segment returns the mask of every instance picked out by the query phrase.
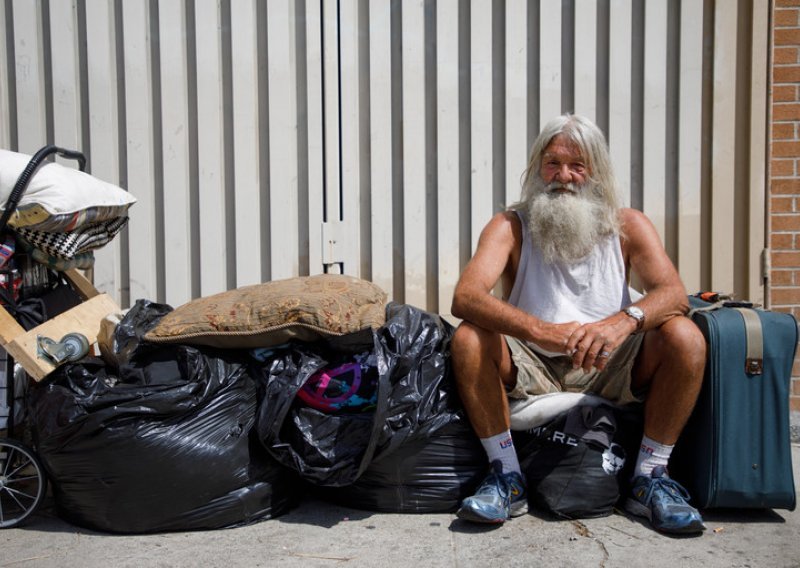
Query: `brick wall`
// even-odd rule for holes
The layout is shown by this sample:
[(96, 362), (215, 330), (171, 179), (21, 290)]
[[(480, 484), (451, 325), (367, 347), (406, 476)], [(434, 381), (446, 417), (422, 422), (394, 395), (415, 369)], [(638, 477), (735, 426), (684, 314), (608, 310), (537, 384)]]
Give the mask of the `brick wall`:
[[(771, 274), (768, 291), (770, 306), (773, 310), (788, 311), (800, 318), (800, 0), (775, 0), (773, 10), (773, 54), (771, 143), (769, 173)], [(800, 357), (794, 362), (791, 405), (794, 430), (800, 425)]]

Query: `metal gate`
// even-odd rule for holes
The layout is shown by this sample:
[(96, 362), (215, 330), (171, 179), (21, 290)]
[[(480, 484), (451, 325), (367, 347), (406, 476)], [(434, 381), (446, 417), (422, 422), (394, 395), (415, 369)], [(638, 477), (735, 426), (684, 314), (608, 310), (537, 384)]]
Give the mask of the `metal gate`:
[(568, 110), (591, 116), (607, 134), (626, 202), (650, 215), (690, 291), (709, 287), (763, 302), (769, 0), (530, 0), (269, 0), (36, 0), (0, 0), (0, 146), (28, 153), (49, 142), (86, 151), (92, 174), (127, 188), (138, 197), (126, 234), (96, 254), (95, 284), (125, 305), (142, 297), (177, 305), (195, 297), (266, 280), (340, 270), (378, 283), (396, 300), (447, 314), (455, 282), (489, 216), (517, 198), (529, 147), (543, 121)]

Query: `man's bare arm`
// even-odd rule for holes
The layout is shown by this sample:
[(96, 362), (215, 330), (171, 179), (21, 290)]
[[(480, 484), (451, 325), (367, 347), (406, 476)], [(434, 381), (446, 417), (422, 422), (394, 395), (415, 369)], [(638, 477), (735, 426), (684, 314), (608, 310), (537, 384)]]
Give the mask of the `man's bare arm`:
[(510, 275), (510, 264), (515, 253), (519, 251), (521, 243), (521, 226), (514, 212), (503, 212), (494, 216), (481, 233), (475, 254), (465, 268), (455, 289), (451, 312), (455, 316), (483, 328), (535, 343), (544, 349), (555, 352), (564, 352), (567, 340), (578, 326), (576, 322), (557, 324), (545, 322), (492, 295), (491, 291), (504, 275)]
[(643, 285), (646, 296), (636, 303), (645, 313), (645, 321), (644, 330), (656, 328), (675, 316), (687, 314), (689, 308), (686, 290), (677, 271), (668, 256), (652, 223), (643, 213), (632, 209), (622, 210), (623, 228), (627, 237), (624, 247), (625, 254), (633, 272), (638, 275)]

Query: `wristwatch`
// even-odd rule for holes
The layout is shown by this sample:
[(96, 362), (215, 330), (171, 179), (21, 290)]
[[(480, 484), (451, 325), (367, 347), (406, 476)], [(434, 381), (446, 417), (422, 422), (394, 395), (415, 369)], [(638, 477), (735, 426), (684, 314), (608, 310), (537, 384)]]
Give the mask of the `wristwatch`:
[(636, 333), (642, 329), (644, 323), (645, 315), (642, 309), (636, 306), (631, 305), (624, 308), (623, 312), (635, 320), (636, 320)]

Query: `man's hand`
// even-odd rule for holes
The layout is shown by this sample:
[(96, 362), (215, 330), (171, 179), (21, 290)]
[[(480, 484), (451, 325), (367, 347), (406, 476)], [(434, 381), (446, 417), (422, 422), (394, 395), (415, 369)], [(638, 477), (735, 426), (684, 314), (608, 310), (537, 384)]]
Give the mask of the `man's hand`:
[(566, 355), (572, 355), (573, 365), (576, 369), (581, 367), (588, 373), (592, 367), (603, 370), (614, 352), (628, 337), (636, 328), (636, 322), (631, 318), (623, 313), (619, 313), (597, 322), (588, 323), (577, 327), (572, 333), (565, 344)]
[(538, 331), (537, 335), (533, 340), (541, 349), (555, 353), (564, 353), (569, 354), (574, 347), (569, 347), (569, 341), (581, 326), (578, 322), (570, 322), (558, 324), (541, 321), (538, 326)]

